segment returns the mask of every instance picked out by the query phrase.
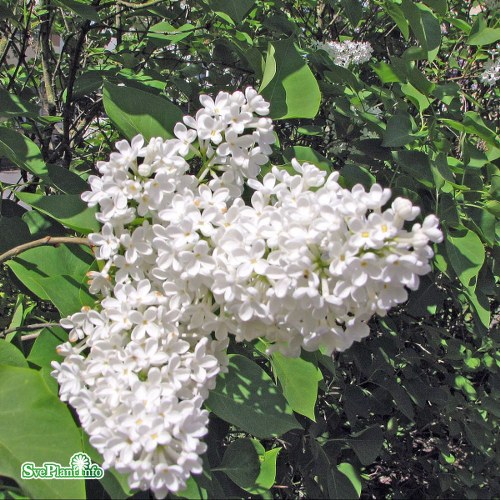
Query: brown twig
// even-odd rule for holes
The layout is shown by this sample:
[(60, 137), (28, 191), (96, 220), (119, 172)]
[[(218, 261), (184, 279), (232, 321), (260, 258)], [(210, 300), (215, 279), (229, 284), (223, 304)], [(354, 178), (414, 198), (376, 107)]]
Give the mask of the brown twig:
[(48, 4), (43, 4), (40, 6), (48, 11), (40, 16), (41, 21), (40, 23), (39, 34), (42, 69), (42, 77), (44, 85), (45, 97), (44, 95), (47, 105), (47, 113), (52, 116), (56, 114), (56, 99), (54, 90), (52, 84), (52, 77), (50, 73), (50, 64), (53, 56), (52, 55), (50, 40), (51, 32), (51, 26), (50, 13)]
[[(35, 324), (23, 325), (16, 327), (9, 328), (0, 333), (0, 337), (4, 337), (9, 334), (19, 331), (39, 330), (45, 328), (49, 328), (53, 327), (60, 326), (59, 323), (37, 323)], [(29, 340), (29, 338), (36, 338), (33, 336), (39, 334), (31, 334), (22, 336), (22, 340)]]
[(45, 245), (74, 244), (84, 245), (90, 247), (91, 245), (90, 241), (86, 238), (74, 237), (58, 237), (46, 236), (46, 237), (36, 240), (19, 245), (15, 247), (0, 255), (0, 263), (4, 261), (14, 257), (23, 252), (29, 249)]
[(66, 88), (66, 97), (65, 104), (62, 110), (63, 122), (63, 138), (62, 136), (63, 152), (64, 158), (67, 165), (71, 162), (72, 154), (70, 130), (71, 126), (74, 108), (73, 96), (74, 86), (76, 79), (77, 72), (80, 66), (80, 59), (81, 53), (84, 47), (84, 43), (91, 26), (91, 21), (86, 21), (80, 28), (80, 34), (73, 50), (68, 76), (65, 86)]
[(116, 0), (116, 3), (125, 6), (125, 7), (137, 9), (142, 8), (149, 7), (162, 2), (164, 0), (149, 0), (145, 2), (141, 3), (137, 3), (129, 2), (125, 0)]
[(40, 334), (40, 332), (38, 332), (36, 333), (24, 335), (21, 336), (21, 341), (24, 341), (36, 339)]
[[(12, 32), (11, 30), (11, 35), (9, 36), (0, 56), (0, 67), (2, 67), (7, 57), (9, 51), (14, 43), (14, 41), (18, 31), (18, 27), (16, 27)], [(8, 25), (6, 28), (6, 34), (9, 29)]]
[[(32, 11), (34, 7), (34, 2), (30, 8), (28, 12), (28, 17), (26, 23), (26, 28), (24, 29), (22, 42), (19, 51), (17, 63), (14, 72), (10, 75), (8, 84), (6, 88), (7, 91), (10, 91), (16, 80), (18, 72), (22, 65), (25, 65), (26, 53), (28, 42), (30, 37), (30, 33), (28, 28), (32, 15)], [(15, 47), (15, 44), (12, 46)]]

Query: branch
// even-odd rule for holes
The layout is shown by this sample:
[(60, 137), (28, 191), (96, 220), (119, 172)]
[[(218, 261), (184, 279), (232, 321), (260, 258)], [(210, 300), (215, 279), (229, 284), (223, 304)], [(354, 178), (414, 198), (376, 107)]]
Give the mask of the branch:
[[(49, 328), (59, 326), (61, 325), (58, 323), (38, 323), (34, 324), (24, 325), (7, 329), (0, 333), (0, 337), (4, 337), (9, 334), (19, 331), (39, 330), (45, 328)], [(26, 335), (22, 336), (22, 340), (28, 340), (32, 338), (36, 338), (34, 337), (39, 335), (37, 334)]]
[[(12, 32), (11, 30), (11, 34), (8, 38), (7, 41), (4, 46), (0, 58), (0, 67), (2, 67), (7, 57), (7, 55), (11, 47), (14, 43), (14, 41), (18, 31), (18, 27), (16, 27)], [(6, 27), (6, 34), (9, 27)], [(19, 25), (22, 20), (22, 18), (20, 22), (19, 20)]]
[(16, 67), (13, 73), (9, 77), (9, 81), (6, 90), (9, 92), (16, 81), (17, 75), (21, 65), (25, 64), (26, 55), (26, 51), (30, 35), (29, 27), (29, 23), (31, 22), (32, 11), (34, 7), (34, 2), (30, 7), (26, 21), (26, 27), (23, 33), (23, 38), (21, 47)]
[(36, 333), (24, 335), (21, 336), (21, 341), (24, 341), (36, 339), (40, 334), (40, 332), (36, 332)]
[(50, 14), (46, 3), (41, 6), (47, 8), (47, 12), (42, 15), (40, 25), (39, 34), (42, 69), (42, 77), (44, 85), (45, 95), (47, 106), (47, 113), (52, 116), (56, 114), (56, 100), (54, 90), (52, 86), (52, 78), (50, 74), (49, 64), (52, 56), (51, 52), (50, 41), (49, 41), (51, 33)]
[(29, 249), (45, 245), (54, 245), (56, 246), (60, 244), (74, 244), (85, 245), (91, 247), (91, 243), (87, 238), (71, 237), (56, 237), (48, 236), (43, 238), (26, 243), (15, 247), (0, 255), (0, 263), (16, 256), (22, 252)]
[(137, 3), (129, 2), (125, 0), (116, 0), (116, 3), (122, 5), (126, 7), (137, 9), (152, 6), (156, 4), (160, 3), (164, 0), (149, 0), (143, 3)]
[(86, 21), (80, 28), (80, 33), (73, 52), (68, 74), (68, 78), (66, 82), (66, 100), (62, 111), (63, 121), (63, 135), (62, 142), (64, 151), (62, 151), (67, 164), (69, 166), (72, 157), (70, 128), (74, 108), (73, 97), (74, 86), (78, 69), (80, 66), (80, 59), (81, 53), (84, 47), (84, 43), (91, 26), (91, 21)]

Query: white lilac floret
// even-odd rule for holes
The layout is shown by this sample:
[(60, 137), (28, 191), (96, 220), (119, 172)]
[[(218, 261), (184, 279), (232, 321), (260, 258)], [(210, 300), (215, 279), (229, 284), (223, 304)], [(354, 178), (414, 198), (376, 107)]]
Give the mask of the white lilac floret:
[(499, 57), (488, 60), (484, 65), (483, 72), (480, 77), (481, 81), (486, 84), (492, 86), (496, 85), (496, 83), (500, 78), (500, 57)]
[[(358, 184), (350, 191), (339, 186), (337, 171), (328, 175), (313, 165), (293, 160), (294, 175), (275, 167), (259, 181), (260, 166), (268, 162), (274, 137), (271, 119), (266, 118), (270, 106), (252, 88), (244, 92), (221, 93), (214, 99), (202, 95), (200, 112), (175, 126), (175, 139), (152, 138), (147, 145), (141, 135), (119, 143), (107, 162), (98, 163), (99, 176), (90, 177), (91, 190), (81, 196), (91, 206), (97, 206), (101, 232), (89, 235), (101, 270), (90, 272), (90, 291), (98, 297), (96, 308), (86, 308), (60, 323), (70, 330), (69, 341), (58, 348), (65, 360), (53, 364), (62, 399), (74, 407), (93, 446), (104, 456), (104, 468), (113, 467), (128, 475), (131, 488), (151, 489), (158, 498), (183, 489), (189, 476), (200, 472), (208, 415), (202, 404), (227, 364), (226, 349), (231, 334), (238, 341), (263, 338), (272, 350), (297, 357), (301, 350), (341, 351), (370, 333), (367, 321), (375, 314), (384, 315), (388, 309), (407, 300), (407, 289), (416, 290), (420, 276), (430, 271), (431, 244), (443, 238), (433, 215), (405, 230), (405, 223), (415, 219), (420, 211), (407, 200), (397, 197), (387, 209), (391, 192), (375, 183), (368, 191)], [(245, 184), (254, 191), (248, 206), (241, 196)], [(199, 168), (198, 176), (187, 174), (193, 164)]]
[(312, 46), (318, 50), (324, 50), (333, 60), (336, 65), (347, 67), (352, 64), (357, 65), (361, 64), (370, 60), (373, 49), (369, 42), (357, 42), (348, 40), (341, 42), (333, 42), (329, 41), (325, 42), (314, 42)]

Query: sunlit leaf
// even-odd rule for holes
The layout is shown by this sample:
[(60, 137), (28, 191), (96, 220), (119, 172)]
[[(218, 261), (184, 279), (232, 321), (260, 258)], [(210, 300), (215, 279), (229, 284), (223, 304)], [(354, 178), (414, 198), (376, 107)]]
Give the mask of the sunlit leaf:
[(318, 112), (321, 96), (318, 84), (313, 74), (291, 40), (274, 41), (269, 44), (261, 86), (259, 91), (271, 104), (271, 117), (275, 119), (296, 118), (314, 118)]
[(81, 450), (80, 433), (68, 409), (48, 388), (40, 372), (26, 368), (7, 366), (0, 366), (0, 474), (15, 479), (27, 494), (34, 498), (76, 498), (85, 498), (85, 482), (81, 480), (56, 480), (46, 479), (29, 480), (20, 478), (21, 464), (29, 461), (40, 467), (45, 462), (56, 462), (66, 467), (72, 455)]
[(206, 403), (208, 408), (221, 418), (233, 424), (256, 437), (261, 438), (279, 436), (292, 429), (300, 427), (285, 399), (267, 373), (251, 360), (239, 355), (229, 355), (229, 371), (219, 376), (216, 388), (212, 390)]
[(173, 129), (176, 122), (182, 121), (183, 112), (167, 99), (135, 88), (114, 85), (106, 81), (103, 92), (103, 101), (106, 112), (112, 121), (125, 137), (129, 140), (138, 134), (142, 134), (147, 141), (153, 137), (171, 138), (173, 134)]

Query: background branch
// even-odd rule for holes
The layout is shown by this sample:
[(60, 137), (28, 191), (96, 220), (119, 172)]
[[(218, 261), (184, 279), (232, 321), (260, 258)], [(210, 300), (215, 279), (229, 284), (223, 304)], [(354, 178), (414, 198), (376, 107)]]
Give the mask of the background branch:
[(48, 236), (43, 238), (26, 243), (15, 247), (0, 255), (0, 263), (6, 260), (10, 259), (27, 250), (33, 248), (46, 245), (52, 245), (56, 246), (60, 244), (77, 244), (91, 247), (90, 241), (86, 238), (74, 237), (56, 237)]
[[(38, 323), (26, 325), (22, 325), (20, 326), (7, 329), (0, 333), (0, 337), (4, 337), (9, 334), (14, 332), (21, 331), (39, 330), (39, 329), (55, 327), (61, 325), (58, 323), (52, 323), (46, 322), (48, 323)], [(35, 338), (39, 334), (31, 334), (22, 336), (22, 340), (28, 340), (31, 338)]]

